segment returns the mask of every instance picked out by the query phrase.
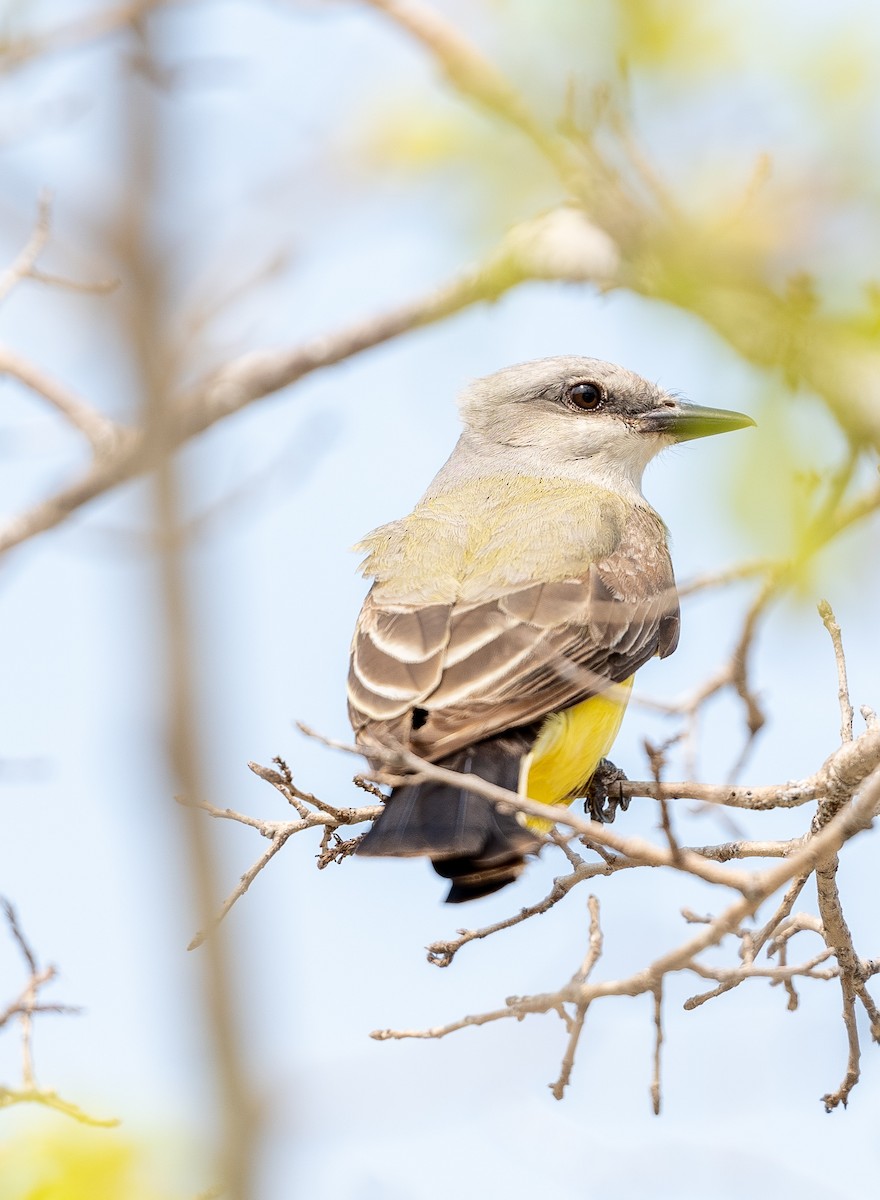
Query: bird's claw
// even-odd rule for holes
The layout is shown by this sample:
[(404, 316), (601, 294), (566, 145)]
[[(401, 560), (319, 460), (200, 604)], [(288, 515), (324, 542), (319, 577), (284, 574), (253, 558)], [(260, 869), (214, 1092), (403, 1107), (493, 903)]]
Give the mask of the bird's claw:
[(620, 786), (628, 778), (623, 771), (609, 760), (603, 758), (598, 765), (588, 785), (585, 800), (585, 810), (593, 820), (599, 823), (613, 823), (618, 809), (626, 812), (629, 806), (630, 797), (624, 795)]

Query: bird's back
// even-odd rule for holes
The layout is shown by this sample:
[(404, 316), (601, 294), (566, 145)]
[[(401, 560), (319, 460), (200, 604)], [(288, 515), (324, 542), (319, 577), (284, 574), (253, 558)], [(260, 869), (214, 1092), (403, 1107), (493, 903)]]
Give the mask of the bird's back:
[(349, 686), (350, 711), (358, 739), (365, 745), (401, 743), (435, 761), (475, 741), (582, 700), (627, 677), (655, 653), (670, 653), (677, 629), (677, 609), (664, 525), (646, 502), (634, 506), (601, 486), (564, 479), (502, 476), (472, 479), (426, 497), (409, 517), (378, 529), (360, 544), (368, 552), (363, 571), (376, 579), (360, 615), (354, 638)]

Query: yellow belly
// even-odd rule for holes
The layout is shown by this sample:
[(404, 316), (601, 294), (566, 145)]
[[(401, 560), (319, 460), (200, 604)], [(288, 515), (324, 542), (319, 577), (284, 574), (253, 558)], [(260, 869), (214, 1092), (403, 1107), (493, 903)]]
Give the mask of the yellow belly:
[[(520, 776), (520, 791), (532, 799), (547, 804), (569, 803), (583, 792), (599, 763), (609, 752), (619, 731), (632, 687), (634, 675), (615, 687), (613, 699), (605, 694), (594, 696), (568, 709), (549, 715), (541, 727), (531, 752), (523, 760)], [(551, 826), (538, 818), (527, 818), (526, 825), (545, 831)]]

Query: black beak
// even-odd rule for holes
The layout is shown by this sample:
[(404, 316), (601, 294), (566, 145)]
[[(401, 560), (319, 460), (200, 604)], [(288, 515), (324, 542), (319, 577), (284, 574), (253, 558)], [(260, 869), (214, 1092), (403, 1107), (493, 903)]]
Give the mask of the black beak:
[(734, 411), (710, 408), (684, 402), (676, 402), (674, 406), (665, 406), (640, 415), (637, 420), (638, 427), (642, 432), (665, 434), (680, 442), (756, 425), (755, 421), (747, 415)]

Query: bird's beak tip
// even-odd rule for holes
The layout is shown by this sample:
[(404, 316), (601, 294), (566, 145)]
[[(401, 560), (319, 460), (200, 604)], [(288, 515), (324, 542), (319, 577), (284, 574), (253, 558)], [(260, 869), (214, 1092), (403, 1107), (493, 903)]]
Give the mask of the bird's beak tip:
[(666, 434), (679, 442), (756, 426), (754, 419), (745, 414), (731, 410), (717, 409), (682, 402), (673, 407), (657, 408), (645, 414), (642, 419), (642, 427), (646, 432)]

